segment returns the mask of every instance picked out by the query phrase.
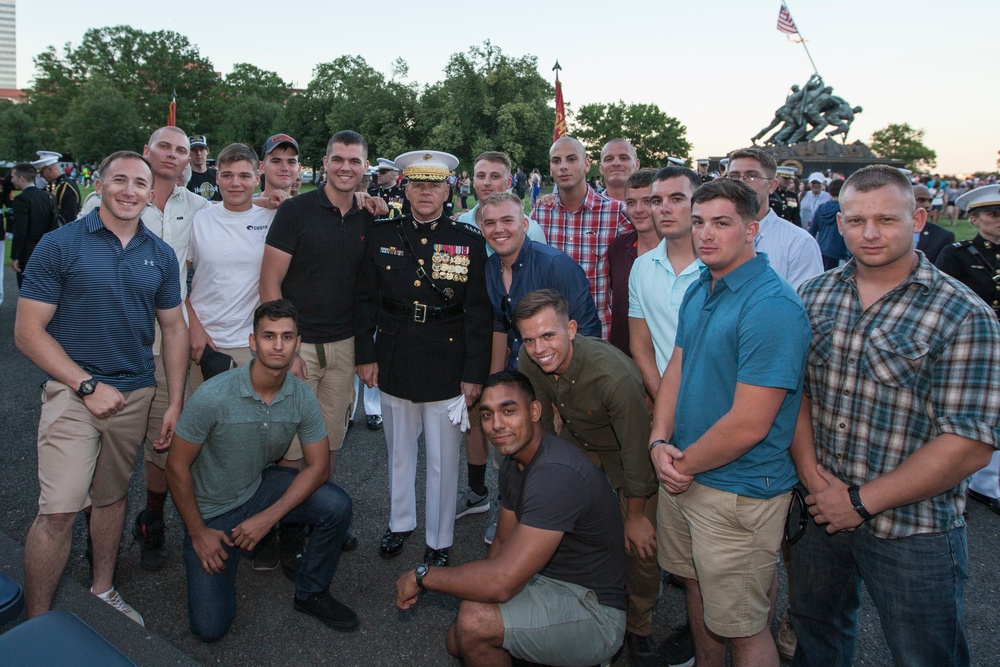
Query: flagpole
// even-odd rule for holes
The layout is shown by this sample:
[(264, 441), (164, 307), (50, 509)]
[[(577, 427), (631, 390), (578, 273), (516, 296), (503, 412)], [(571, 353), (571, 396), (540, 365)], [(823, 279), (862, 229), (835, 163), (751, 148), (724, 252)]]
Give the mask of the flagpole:
[[(821, 78), (818, 73), (818, 69), (815, 64), (807, 47), (805, 38), (802, 36), (797, 23), (793, 21), (795, 28), (796, 32), (799, 36), (800, 42), (803, 46), (811, 64), (817, 77)], [(782, 6), (784, 7), (790, 12), (788, 9), (787, 3), (783, 1)]]

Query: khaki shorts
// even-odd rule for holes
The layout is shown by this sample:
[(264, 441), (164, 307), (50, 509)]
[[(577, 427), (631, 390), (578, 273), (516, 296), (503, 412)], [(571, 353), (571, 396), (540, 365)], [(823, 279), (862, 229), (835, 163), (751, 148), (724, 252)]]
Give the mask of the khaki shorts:
[(709, 629), (723, 637), (748, 637), (760, 632), (766, 625), (770, 608), (768, 593), (775, 576), (778, 550), (782, 540), (791, 491), (769, 499), (758, 499), (719, 490), (694, 482), (686, 492), (674, 496), (661, 486), (657, 514), (658, 561), (662, 568), (678, 576), (698, 580), (704, 605), (704, 620)]
[(125, 409), (110, 418), (100, 419), (92, 414), (73, 390), (64, 384), (51, 380), (43, 386), (41, 413), (37, 437), (40, 514), (75, 513), (91, 505), (102, 507), (115, 503), (127, 494), (154, 390), (150, 387), (123, 393), (126, 403)]
[[(341, 448), (354, 407), (355, 399), (353, 380), (355, 374), (354, 351), (354, 337), (345, 340), (322, 344), (303, 342), (300, 347), (299, 355), (305, 361), (308, 375), (306, 383), (315, 393), (321, 408), (323, 419), (328, 433), (331, 451), (336, 451)], [(288, 461), (296, 461), (304, 458), (299, 440), (296, 436), (284, 456)], [(321, 367), (317, 346), (324, 348), (325, 365)]]

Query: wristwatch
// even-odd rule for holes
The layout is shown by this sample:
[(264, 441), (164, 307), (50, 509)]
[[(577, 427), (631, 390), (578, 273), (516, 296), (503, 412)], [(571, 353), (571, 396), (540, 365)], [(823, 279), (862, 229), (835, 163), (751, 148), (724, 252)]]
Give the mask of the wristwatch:
[(868, 521), (873, 518), (873, 516), (864, 505), (860, 496), (860, 491), (858, 485), (852, 485), (848, 487), (848, 493), (853, 509), (861, 516), (864, 521)]
[(415, 576), (417, 584), (420, 590), (425, 591), (427, 590), (423, 584), (423, 578), (427, 573), (430, 567), (425, 563), (421, 563), (416, 567), (415, 572)]
[(76, 392), (80, 398), (93, 394), (96, 388), (97, 381), (92, 377), (81, 382)]

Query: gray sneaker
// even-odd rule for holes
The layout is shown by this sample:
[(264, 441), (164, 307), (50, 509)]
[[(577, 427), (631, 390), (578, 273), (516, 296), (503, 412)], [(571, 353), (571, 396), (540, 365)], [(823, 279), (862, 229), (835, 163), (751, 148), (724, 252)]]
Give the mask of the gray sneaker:
[(490, 508), (489, 496), (487, 494), (481, 495), (477, 494), (467, 485), (464, 490), (459, 492), (456, 507), (456, 519), (461, 518), (467, 515), (489, 512)]
[(491, 512), (484, 537), (484, 542), (488, 545), (492, 545), (497, 529), (499, 513), (499, 501)]

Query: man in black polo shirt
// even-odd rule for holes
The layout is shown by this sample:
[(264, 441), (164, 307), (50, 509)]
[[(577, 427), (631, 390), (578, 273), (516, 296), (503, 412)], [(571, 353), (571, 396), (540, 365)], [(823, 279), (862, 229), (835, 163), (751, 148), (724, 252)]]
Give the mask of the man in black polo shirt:
[[(330, 478), (334, 475), (337, 453), (343, 443), (354, 401), (353, 379), (355, 368), (355, 289), (375, 215), (356, 205), (355, 191), (368, 167), (368, 145), (359, 133), (347, 130), (331, 136), (323, 162), (327, 178), (323, 187), (287, 200), (279, 207), (267, 236), (260, 282), (261, 303), (285, 297), (294, 304), (299, 314), (299, 330), (302, 340), (299, 357), (291, 367), (292, 372), (302, 378), (316, 392), (330, 440)], [(282, 461), (282, 465), (301, 466), (303, 456), (300, 443), (295, 439)], [(349, 535), (346, 544), (351, 549), (357, 542), (356, 537)], [(286, 539), (282, 551), (287, 559), (290, 539)], [(281, 536), (291, 538), (290, 530), (283, 527)]]

